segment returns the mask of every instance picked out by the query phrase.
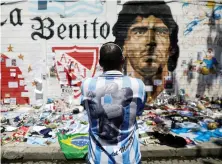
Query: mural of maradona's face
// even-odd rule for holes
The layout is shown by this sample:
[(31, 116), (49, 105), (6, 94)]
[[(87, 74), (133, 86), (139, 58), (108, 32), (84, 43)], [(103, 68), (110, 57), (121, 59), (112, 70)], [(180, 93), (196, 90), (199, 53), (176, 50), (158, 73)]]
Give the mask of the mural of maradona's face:
[(134, 70), (142, 76), (148, 78), (150, 78), (156, 74), (160, 67), (166, 66), (168, 58), (169, 53), (170, 41), (169, 31), (167, 27), (160, 18), (156, 17), (152, 15), (146, 18), (138, 16), (135, 20), (135, 23), (130, 26), (128, 30), (127, 37), (124, 43), (124, 55), (128, 58), (130, 63)]

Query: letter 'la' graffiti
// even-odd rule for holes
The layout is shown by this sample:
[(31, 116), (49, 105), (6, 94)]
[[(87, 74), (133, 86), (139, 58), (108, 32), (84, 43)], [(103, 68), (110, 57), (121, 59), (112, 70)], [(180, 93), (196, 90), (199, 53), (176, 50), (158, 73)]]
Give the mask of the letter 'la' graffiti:
[[(82, 38), (87, 39), (88, 37), (87, 30), (88, 26), (92, 26), (93, 30), (93, 36), (91, 36), (95, 39), (99, 38), (97, 37), (99, 36), (105, 39), (109, 36), (110, 32), (110, 26), (108, 22), (105, 22), (101, 24), (97, 21), (97, 17), (94, 21), (89, 24), (88, 25), (87, 20), (85, 20), (83, 25), (75, 24), (71, 24), (67, 26), (63, 23), (57, 26), (56, 30), (57, 34), (58, 37), (63, 40), (63, 39), (68, 37), (73, 40), (75, 34), (75, 38), (78, 39)], [(36, 36), (40, 37), (39, 38), (48, 40), (54, 37), (55, 33), (54, 28), (55, 30), (55, 24), (52, 18), (48, 17), (44, 18), (38, 17), (36, 17), (30, 20), (39, 22), (38, 23), (38, 28), (34, 25), (30, 26), (36, 31), (31, 34), (31, 38), (34, 40), (37, 40)], [(18, 25), (22, 26), (23, 25), (22, 21), (21, 14), (22, 9), (15, 8), (15, 9), (10, 12), (10, 23), (14, 26)], [(3, 26), (7, 23), (7, 19), (2, 22), (1, 21), (1, 26)], [(65, 32), (68, 31), (68, 36), (65, 36), (64, 32)], [(80, 33), (81, 29), (83, 29), (83, 34)], [(99, 29), (99, 34), (97, 34), (97, 29)], [(13, 18), (17, 16), (17, 19)]]

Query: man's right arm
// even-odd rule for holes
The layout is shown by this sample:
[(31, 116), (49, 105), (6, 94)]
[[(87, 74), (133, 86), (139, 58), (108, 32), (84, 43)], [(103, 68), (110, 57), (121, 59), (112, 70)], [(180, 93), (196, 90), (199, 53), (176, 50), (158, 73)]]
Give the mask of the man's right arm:
[(137, 101), (137, 116), (141, 116), (144, 110), (145, 105), (147, 96), (146, 95), (145, 89), (145, 85), (142, 80), (139, 79), (138, 81), (139, 83), (139, 91), (140, 89), (139, 94)]

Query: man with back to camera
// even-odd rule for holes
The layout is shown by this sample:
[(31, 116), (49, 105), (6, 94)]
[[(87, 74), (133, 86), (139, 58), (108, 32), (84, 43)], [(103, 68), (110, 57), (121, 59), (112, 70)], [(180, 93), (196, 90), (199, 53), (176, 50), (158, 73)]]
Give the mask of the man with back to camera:
[(97, 77), (86, 79), (83, 83), (81, 88), (82, 94), (82, 103), (87, 111), (90, 126), (89, 127), (89, 140), (88, 163), (95, 164), (117, 163), (124, 164), (134, 164), (140, 163), (141, 158), (140, 147), (138, 139), (136, 115), (137, 116), (141, 115), (143, 111), (145, 100), (145, 85), (140, 79), (124, 76), (121, 71), (125, 60), (120, 47), (111, 41), (101, 46), (100, 53), (100, 58), (99, 63), (103, 69), (103, 74)]
[[(178, 26), (174, 20), (169, 6), (163, 1), (153, 1), (149, 2), (145, 1), (132, 1), (124, 4), (123, 7), (118, 16), (118, 19), (116, 23), (113, 28), (113, 34), (116, 38), (115, 42), (123, 49), (123, 53), (126, 58), (126, 63), (125, 70), (127, 74), (132, 76), (138, 78), (142, 79), (146, 85), (153, 86), (153, 91), (151, 95), (152, 99), (154, 99), (163, 91), (164, 87), (164, 77), (168, 76), (168, 71), (172, 72), (176, 69), (177, 61), (179, 56), (178, 37)], [(158, 85), (154, 85), (156, 81), (162, 81), (162, 84)]]

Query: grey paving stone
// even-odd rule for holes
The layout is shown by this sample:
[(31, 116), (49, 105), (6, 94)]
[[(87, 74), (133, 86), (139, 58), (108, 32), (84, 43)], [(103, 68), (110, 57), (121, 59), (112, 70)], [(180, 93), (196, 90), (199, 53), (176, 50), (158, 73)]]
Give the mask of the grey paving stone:
[[(204, 158), (188, 159), (184, 158), (178, 159), (172, 159), (169, 158), (165, 159), (152, 159), (142, 160), (142, 164), (222, 164), (222, 159), (216, 158)], [(0, 162), (3, 164), (86, 164), (85, 162), (65, 161), (54, 160), (48, 161), (42, 161), (44, 160), (37, 161), (33, 161), (29, 160), (31, 161), (17, 162), (13, 161), (7, 162)]]

